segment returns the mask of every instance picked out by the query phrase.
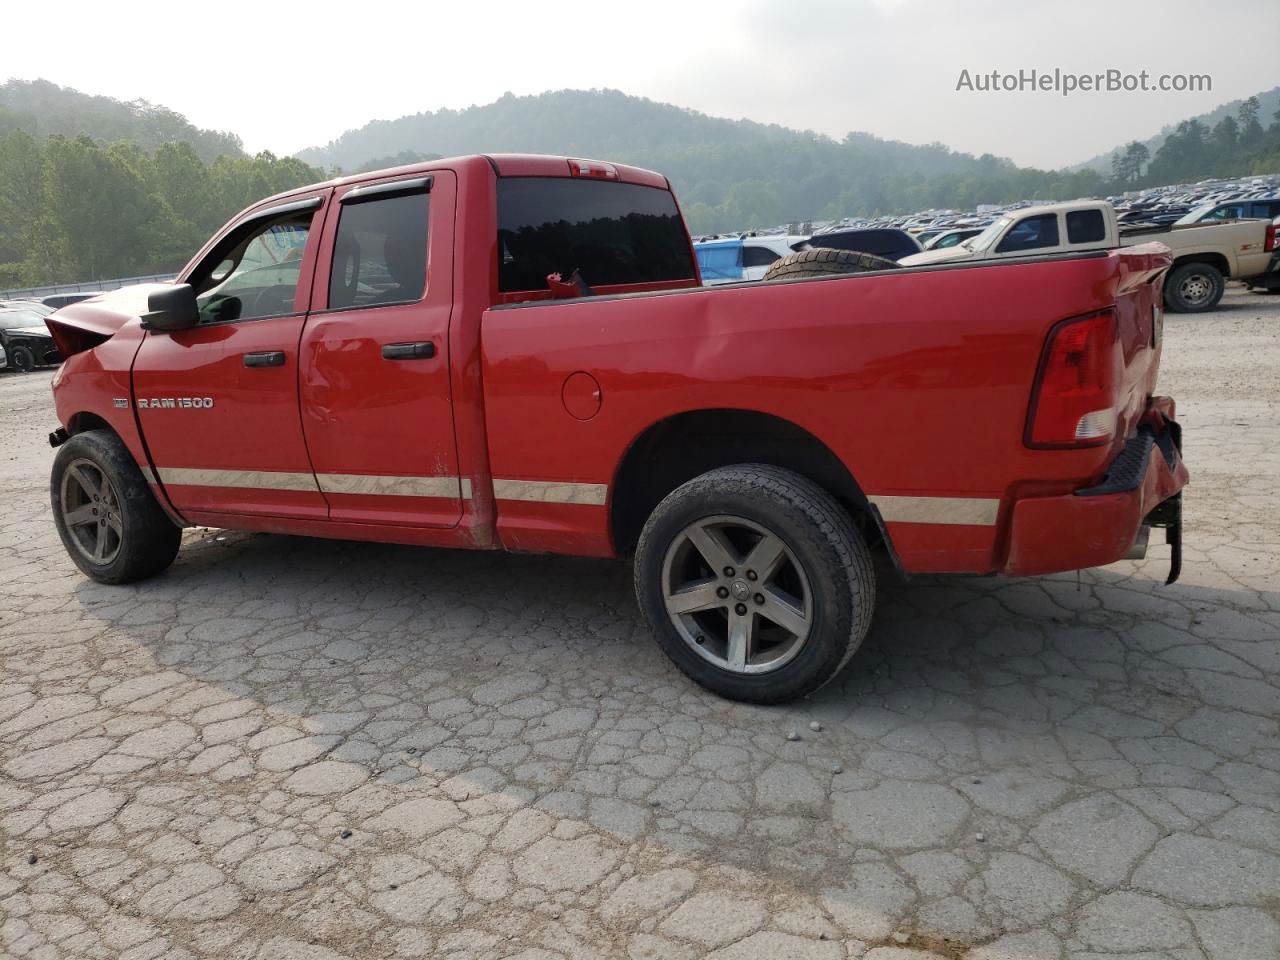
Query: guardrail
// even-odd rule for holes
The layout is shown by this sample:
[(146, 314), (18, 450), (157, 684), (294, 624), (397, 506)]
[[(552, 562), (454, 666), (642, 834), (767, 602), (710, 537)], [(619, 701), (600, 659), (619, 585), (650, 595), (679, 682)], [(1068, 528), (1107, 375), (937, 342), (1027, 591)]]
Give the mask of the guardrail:
[(0, 299), (26, 299), (39, 298), (56, 294), (108, 291), (135, 284), (153, 282), (167, 282), (174, 279), (173, 274), (161, 274), (136, 277), (58, 284), (36, 287), (20, 288), (0, 291)]

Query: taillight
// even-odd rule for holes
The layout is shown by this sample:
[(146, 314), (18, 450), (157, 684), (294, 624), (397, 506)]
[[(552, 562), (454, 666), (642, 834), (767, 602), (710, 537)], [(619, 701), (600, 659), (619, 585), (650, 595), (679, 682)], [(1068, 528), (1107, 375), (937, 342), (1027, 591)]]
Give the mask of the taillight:
[(1267, 226), (1264, 248), (1264, 252), (1270, 252), (1276, 250), (1277, 232), (1277, 225), (1273, 223)]
[(568, 163), (572, 177), (579, 177), (599, 179), (618, 180), (619, 176), (617, 170), (612, 164), (600, 162), (569, 159)]
[(1116, 428), (1115, 316), (1111, 310), (1061, 322), (1051, 332), (1043, 353), (1033, 394), (1024, 441), (1031, 447), (1082, 447), (1098, 445), (1109, 441)]

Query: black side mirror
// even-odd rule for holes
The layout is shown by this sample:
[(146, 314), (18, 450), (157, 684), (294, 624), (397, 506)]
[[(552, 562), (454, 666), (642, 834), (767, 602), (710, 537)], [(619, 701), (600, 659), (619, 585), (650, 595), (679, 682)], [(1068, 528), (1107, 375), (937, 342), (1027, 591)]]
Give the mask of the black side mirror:
[(194, 289), (188, 284), (175, 284), (149, 294), (148, 301), (148, 312), (140, 317), (144, 329), (164, 331), (176, 331), (191, 328), (199, 322), (199, 315)]

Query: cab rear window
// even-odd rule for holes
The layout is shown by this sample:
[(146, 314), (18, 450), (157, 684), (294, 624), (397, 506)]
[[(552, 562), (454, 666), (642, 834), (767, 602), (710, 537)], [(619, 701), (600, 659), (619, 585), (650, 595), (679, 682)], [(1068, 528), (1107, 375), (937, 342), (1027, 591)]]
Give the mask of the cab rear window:
[(694, 277), (693, 255), (672, 193), (664, 189), (602, 180), (527, 177), (499, 179), (497, 185), (499, 291), (518, 292), (546, 290), (548, 274), (557, 273), (566, 279), (576, 270), (590, 287), (688, 280)]

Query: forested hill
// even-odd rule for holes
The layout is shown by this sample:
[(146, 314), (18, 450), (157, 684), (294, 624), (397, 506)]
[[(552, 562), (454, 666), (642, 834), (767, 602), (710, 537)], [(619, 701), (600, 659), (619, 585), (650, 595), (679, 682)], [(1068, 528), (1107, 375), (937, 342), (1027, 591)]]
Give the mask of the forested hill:
[(959, 153), (940, 144), (912, 145), (854, 132), (839, 141), (817, 134), (743, 120), (728, 120), (610, 90), (565, 90), (520, 97), (509, 94), (492, 103), (460, 110), (441, 110), (366, 124), (323, 146), (305, 150), (297, 156), (313, 166), (352, 172), (441, 156), (481, 152), (540, 152), (616, 160), (659, 170), (672, 179), (694, 231), (705, 232), (771, 226), (782, 222), (940, 208), (972, 209), (976, 204), (1104, 196), (1139, 187), (1194, 181), (1208, 177), (1280, 172), (1280, 88), (1171, 127), (1156, 149), (1135, 142), (1116, 148), (1103, 166), (1051, 171), (1019, 167), (1000, 157)]
[(38, 139), (59, 135), (71, 138), (83, 135), (101, 142), (129, 141), (148, 153), (165, 143), (189, 143), (198, 157), (207, 162), (219, 156), (237, 156), (243, 154), (241, 140), (236, 134), (200, 129), (171, 109), (144, 101), (123, 102), (109, 97), (90, 95), (43, 80), (25, 81), (12, 79), (0, 86), (0, 135), (21, 129)]
[[(1245, 101), (1234, 100), (1205, 113), (1181, 122), (1185, 130), (1185, 124), (1195, 121), (1208, 131), (1227, 118), (1236, 118)], [(1269, 90), (1255, 95), (1258, 103), (1257, 114), (1264, 125), (1280, 111), (1280, 85)], [(1151, 156), (1155, 156), (1168, 138), (1177, 132), (1179, 124), (1166, 125), (1158, 134), (1140, 142)], [(1111, 173), (1113, 151), (1099, 155), (1072, 169), (1092, 168), (1104, 173)]]
[(940, 206), (962, 206), (1034, 196), (1075, 196), (1095, 191), (1101, 178), (1093, 172), (1077, 175), (1021, 170), (1005, 159), (957, 153), (940, 144), (910, 145), (858, 133), (837, 141), (817, 134), (743, 120), (728, 120), (610, 90), (563, 90), (532, 96), (507, 95), (486, 106), (423, 113), (388, 121), (374, 121), (323, 146), (302, 151), (297, 157), (311, 165), (353, 171), (424, 157), (479, 152), (539, 152), (576, 155), (627, 162), (660, 170), (672, 179), (697, 230), (774, 224), (785, 220)]

